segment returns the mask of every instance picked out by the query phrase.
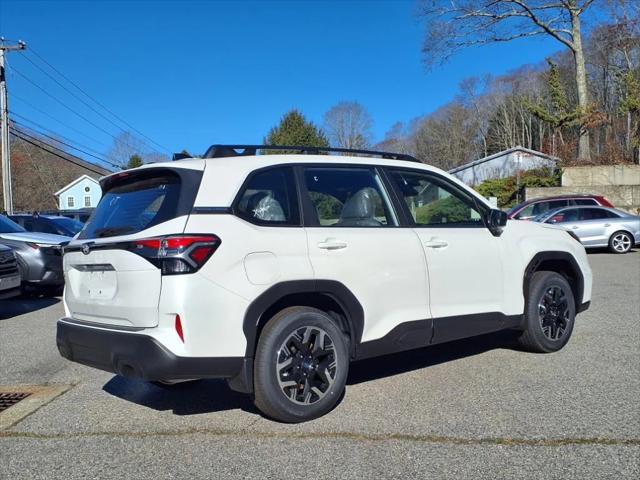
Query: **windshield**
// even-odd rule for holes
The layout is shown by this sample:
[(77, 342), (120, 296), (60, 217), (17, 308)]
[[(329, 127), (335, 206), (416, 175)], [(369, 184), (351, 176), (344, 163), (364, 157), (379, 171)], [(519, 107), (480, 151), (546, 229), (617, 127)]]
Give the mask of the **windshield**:
[(25, 232), (26, 230), (22, 227), (5, 216), (0, 214), (0, 233), (14, 233)]
[(178, 175), (168, 173), (163, 175), (150, 178), (133, 178), (117, 183), (105, 192), (92, 216), (89, 220), (80, 234), (79, 238), (101, 238), (136, 233), (152, 226), (174, 218), (176, 213), (180, 191), (181, 181)]
[(59, 230), (63, 230), (67, 235), (72, 236), (76, 235), (77, 233), (81, 231), (84, 225), (80, 222), (70, 218), (64, 217), (58, 217), (49, 219), (54, 223), (55, 223)]

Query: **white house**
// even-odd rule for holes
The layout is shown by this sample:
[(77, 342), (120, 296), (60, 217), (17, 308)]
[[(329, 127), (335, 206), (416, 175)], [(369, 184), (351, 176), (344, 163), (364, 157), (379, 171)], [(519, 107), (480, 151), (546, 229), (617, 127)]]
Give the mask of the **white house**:
[(100, 200), (102, 193), (101, 188), (98, 181), (87, 175), (82, 175), (58, 191), (54, 194), (58, 199), (59, 210), (76, 210), (88, 208), (95, 208)]
[(518, 146), (468, 163), (449, 170), (449, 173), (455, 176), (468, 185), (473, 186), (477, 185), (488, 179), (494, 179), (503, 178), (515, 175), (519, 172), (545, 167), (550, 168), (555, 168), (556, 164), (559, 159), (537, 151)]

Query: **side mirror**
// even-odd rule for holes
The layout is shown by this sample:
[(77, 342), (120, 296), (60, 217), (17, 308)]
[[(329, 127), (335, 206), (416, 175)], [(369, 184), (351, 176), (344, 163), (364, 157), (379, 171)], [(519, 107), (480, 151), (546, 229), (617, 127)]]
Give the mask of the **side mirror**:
[(487, 226), (493, 235), (500, 236), (502, 232), (502, 227), (506, 226), (507, 222), (507, 214), (501, 210), (495, 209), (491, 209), (487, 216)]

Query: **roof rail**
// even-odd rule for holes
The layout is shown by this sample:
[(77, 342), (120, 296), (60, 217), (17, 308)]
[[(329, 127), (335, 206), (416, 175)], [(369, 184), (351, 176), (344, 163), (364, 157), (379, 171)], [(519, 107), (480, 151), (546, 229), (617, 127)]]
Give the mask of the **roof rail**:
[(213, 144), (206, 152), (203, 158), (215, 158), (239, 156), (250, 156), (257, 155), (259, 150), (272, 150), (293, 152), (297, 154), (319, 154), (324, 152), (331, 153), (346, 153), (364, 156), (368, 156), (422, 163), (421, 161), (410, 155), (398, 153), (369, 150), (324, 147), (302, 146), (264, 145), (229, 145)]

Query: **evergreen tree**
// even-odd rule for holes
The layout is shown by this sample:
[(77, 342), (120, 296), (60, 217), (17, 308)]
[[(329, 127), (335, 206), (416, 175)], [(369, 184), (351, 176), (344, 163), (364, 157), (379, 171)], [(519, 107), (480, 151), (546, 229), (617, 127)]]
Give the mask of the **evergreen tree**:
[[(307, 121), (299, 111), (294, 109), (288, 112), (283, 116), (278, 125), (272, 128), (263, 142), (269, 145), (280, 145), (320, 147), (329, 147), (329, 143), (323, 131), (316, 126), (313, 122)], [(264, 153), (284, 153), (281, 151), (272, 151)]]
[(583, 121), (586, 112), (582, 112), (580, 108), (570, 108), (565, 89), (561, 81), (557, 65), (548, 59), (549, 69), (546, 75), (546, 97), (544, 102), (536, 104), (531, 103), (525, 100), (527, 108), (531, 113), (544, 122), (550, 125), (552, 133), (552, 154), (556, 155), (556, 136), (558, 136), (563, 144), (562, 129), (566, 127), (578, 125)]
[(143, 161), (140, 155), (136, 154), (135, 154), (130, 157), (128, 162), (127, 163), (125, 168), (128, 169), (135, 168), (143, 165)]

